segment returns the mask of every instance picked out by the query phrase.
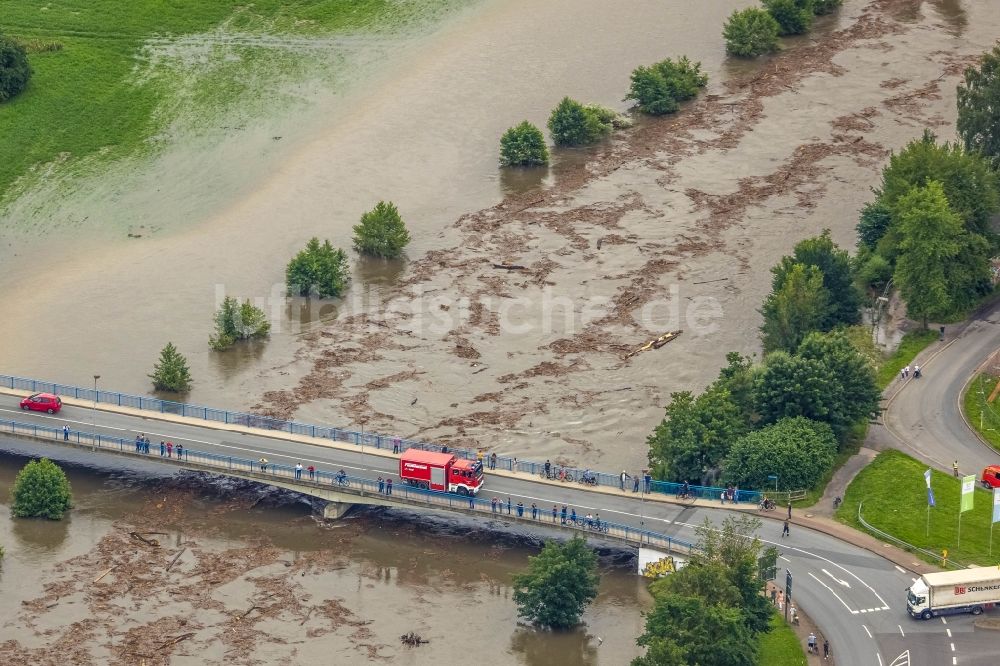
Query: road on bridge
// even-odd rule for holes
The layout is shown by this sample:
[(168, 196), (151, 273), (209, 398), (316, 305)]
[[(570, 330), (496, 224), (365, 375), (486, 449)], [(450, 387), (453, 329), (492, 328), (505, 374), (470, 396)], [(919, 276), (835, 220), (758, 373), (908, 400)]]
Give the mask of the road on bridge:
[[(760, 537), (780, 550), (779, 566), (789, 569), (794, 577), (793, 599), (823, 628), (841, 664), (887, 666), (891, 663), (925, 666), (951, 664), (967, 645), (973, 654), (983, 651), (974, 646), (989, 639), (974, 636), (969, 618), (953, 618), (945, 625), (937, 620), (929, 622), (912, 621), (905, 613), (904, 591), (914, 576), (877, 555), (822, 533), (797, 527), (788, 538), (780, 538), (781, 522), (766, 519)], [(15, 396), (1, 395), (0, 413), (5, 418), (83, 431), (94, 431), (116, 437), (133, 438), (138, 431), (148, 434), (156, 449), (160, 439), (184, 444), (185, 448), (252, 459), (266, 457), (271, 463), (312, 465), (327, 471), (346, 470), (351, 476), (372, 477), (396, 474), (396, 459), (368, 451), (268, 437), (266, 432), (245, 433), (214, 428), (211, 423), (191, 420), (181, 423), (109, 411), (67, 405), (58, 416), (20, 412)], [(542, 507), (566, 504), (581, 513), (600, 513), (602, 519), (648, 529), (691, 541), (697, 540), (693, 529), (707, 518), (718, 523), (728, 514), (727, 510), (656, 501), (629, 493), (594, 492), (580, 485), (546, 482), (526, 474), (488, 474), (483, 497), (498, 496)], [(8, 439), (4, 446), (17, 449), (23, 440)], [(503, 530), (503, 519), (485, 513), (484, 518), (495, 521)], [(50, 444), (33, 445), (52, 449), (54, 457), (62, 447)], [(955, 663), (969, 664), (987, 663), (964, 657)], [(161, 460), (155, 452), (146, 458), (154, 463)], [(784, 581), (784, 572), (779, 569), (779, 581)]]

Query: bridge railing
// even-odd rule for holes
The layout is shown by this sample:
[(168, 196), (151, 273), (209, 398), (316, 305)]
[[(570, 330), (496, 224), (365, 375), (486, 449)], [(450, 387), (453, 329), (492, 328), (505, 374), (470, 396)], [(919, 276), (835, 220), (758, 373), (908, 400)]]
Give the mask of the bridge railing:
[(301, 468), (235, 456), (221, 455), (183, 447), (168, 447), (150, 441), (148, 453), (133, 439), (4, 419), (0, 419), (0, 431), (87, 448), (110, 450), (144, 459), (150, 458), (182, 464), (193, 464), (227, 473), (249, 474), (266, 483), (269, 479), (290, 481), (307, 487), (333, 489), (340, 492), (362, 496), (378, 495), (409, 503), (432, 507), (488, 511), (493, 516), (525, 522), (560, 526), (689, 555), (697, 548), (693, 544), (658, 532), (598, 519), (590, 521), (579, 515), (573, 521), (570, 513), (563, 514), (561, 507), (540, 508), (482, 498), (423, 490), (395, 480), (391, 485), (383, 478), (371, 478), (347, 475), (343, 477), (330, 470)]
[[(209, 407), (89, 388), (0, 374), (0, 387), (36, 392), (45, 392), (106, 405), (111, 405), (205, 420), (325, 439), (382, 450), (403, 450), (410, 448), (432, 451), (446, 451), (465, 459), (482, 459), (484, 467), (541, 475), (544, 471), (544, 463), (519, 459), (513, 456), (485, 455), (480, 451), (409, 439), (372, 432), (365, 432), (329, 426), (318, 426), (256, 414), (223, 410)], [(619, 474), (595, 471), (599, 486), (620, 487), (639, 492), (681, 495), (683, 484), (640, 478), (638, 487), (632, 477), (623, 485)], [(718, 500), (726, 488), (706, 486), (689, 486), (687, 495), (693, 498)], [(739, 489), (733, 499), (737, 502), (759, 503), (763, 495), (759, 491)], [(551, 471), (565, 470), (575, 483), (583, 477), (584, 469), (552, 465)]]

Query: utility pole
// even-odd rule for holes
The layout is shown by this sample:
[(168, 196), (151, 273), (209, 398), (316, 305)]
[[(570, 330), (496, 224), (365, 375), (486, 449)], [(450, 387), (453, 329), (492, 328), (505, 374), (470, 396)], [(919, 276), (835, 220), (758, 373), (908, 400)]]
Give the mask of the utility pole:
[(93, 375), (94, 383), (94, 391), (92, 411), (92, 453), (96, 448), (97, 437), (96, 428), (96, 409), (99, 395), (98, 392), (98, 380), (102, 377), (98, 374)]

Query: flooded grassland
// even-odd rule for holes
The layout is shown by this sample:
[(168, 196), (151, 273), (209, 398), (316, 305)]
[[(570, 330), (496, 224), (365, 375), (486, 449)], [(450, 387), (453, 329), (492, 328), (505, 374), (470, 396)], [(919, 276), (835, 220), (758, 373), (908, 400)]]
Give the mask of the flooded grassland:
[[(673, 390), (698, 389), (715, 375), (727, 351), (758, 352), (759, 305), (769, 286), (768, 269), (799, 240), (829, 227), (840, 245), (853, 247), (856, 217), (889, 154), (929, 126), (946, 139), (953, 135), (954, 89), (963, 68), (996, 39), (1000, 18), (987, 1), (849, 0), (836, 15), (820, 20), (810, 37), (787, 41), (785, 52), (750, 64), (725, 59), (720, 32), (726, 14), (749, 3), (630, 2), (493, 0), (481, 3), (372, 69), (364, 85), (310, 108), (330, 111), (282, 118), (280, 150), (200, 153), (196, 169), (169, 169), (170, 152), (139, 176), (155, 180), (156, 188), (132, 190), (105, 214), (118, 218), (186, 211), (206, 191), (236, 187), (223, 203), (180, 228), (122, 241), (96, 243), (74, 236), (74, 248), (26, 252), (0, 280), (1, 371), (86, 384), (98, 372), (104, 386), (145, 393), (147, 370), (168, 338), (189, 356), (197, 384), (189, 400), (323, 422), (476, 445), (524, 457), (583, 462), (595, 468), (637, 468), (645, 462), (645, 439)], [(558, 151), (548, 172), (499, 176), (495, 165), (497, 137), (524, 117), (542, 126), (550, 108), (565, 94), (620, 108), (632, 67), (682, 53), (702, 61), (712, 80), (703, 96), (669, 119), (644, 119), (594, 150)], [(356, 262), (352, 289), (343, 303), (287, 302), (280, 287), (285, 261), (313, 234), (349, 246), (350, 228), (361, 212), (383, 197), (397, 202), (414, 236), (407, 262), (396, 265)], [(274, 334), (267, 344), (218, 355), (207, 350), (211, 313), (220, 293), (257, 298), (273, 316)], [(667, 346), (623, 360), (624, 354), (667, 330), (685, 330)]]

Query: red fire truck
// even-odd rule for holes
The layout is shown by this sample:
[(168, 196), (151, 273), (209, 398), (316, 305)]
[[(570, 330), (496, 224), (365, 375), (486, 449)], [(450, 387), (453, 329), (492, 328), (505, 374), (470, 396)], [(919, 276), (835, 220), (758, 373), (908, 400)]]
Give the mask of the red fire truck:
[(433, 452), (412, 448), (407, 450), (401, 455), (399, 463), (399, 476), (408, 485), (436, 491), (456, 493), (463, 495), (476, 495), (484, 484), (483, 467), (481, 461), (460, 459), (450, 453)]

